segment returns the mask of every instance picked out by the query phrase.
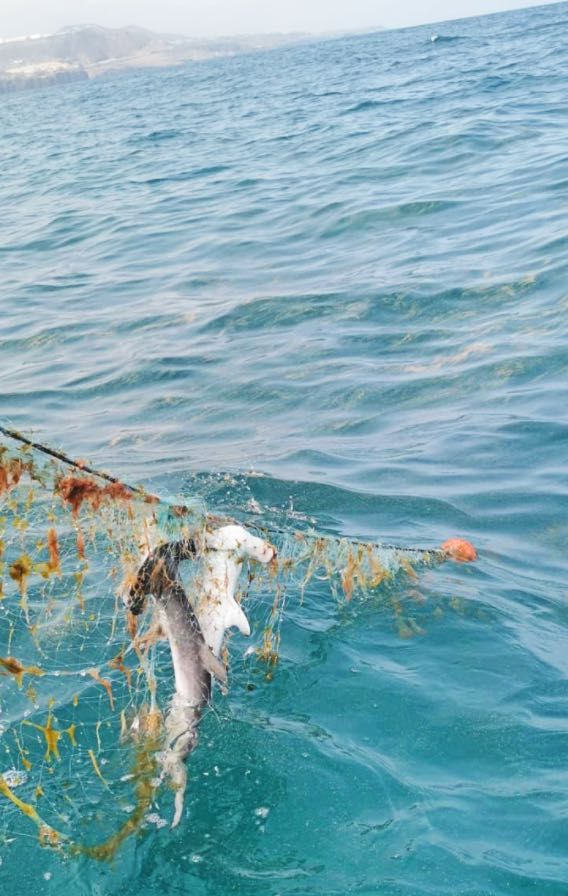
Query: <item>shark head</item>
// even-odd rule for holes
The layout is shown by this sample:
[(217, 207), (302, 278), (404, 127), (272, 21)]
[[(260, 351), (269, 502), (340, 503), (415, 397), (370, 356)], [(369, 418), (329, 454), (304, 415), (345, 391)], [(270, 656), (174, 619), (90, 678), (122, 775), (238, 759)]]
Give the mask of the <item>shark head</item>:
[(225, 552), (240, 560), (247, 558), (263, 563), (270, 563), (276, 556), (276, 548), (271, 544), (253, 535), (241, 526), (235, 524), (222, 527), (206, 535), (206, 549)]
[(206, 642), (215, 656), (219, 655), (226, 632), (232, 628), (236, 628), (245, 636), (250, 636), (250, 627), (247, 617), (235, 597), (237, 583), (243, 560), (249, 558), (264, 563), (272, 561), (276, 555), (276, 550), (272, 545), (252, 535), (242, 527), (237, 525), (229, 525), (206, 534), (201, 591), (196, 607), (196, 614)]

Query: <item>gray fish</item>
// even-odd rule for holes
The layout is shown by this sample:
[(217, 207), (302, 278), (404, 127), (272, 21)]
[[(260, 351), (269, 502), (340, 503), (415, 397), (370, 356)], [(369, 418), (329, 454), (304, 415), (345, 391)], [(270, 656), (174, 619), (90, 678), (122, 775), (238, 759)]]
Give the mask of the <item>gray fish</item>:
[(160, 625), (169, 641), (174, 672), (176, 690), (165, 722), (166, 740), (160, 759), (163, 777), (169, 778), (175, 791), (175, 810), (172, 827), (178, 826), (182, 814), (187, 775), (185, 760), (197, 743), (197, 731), (203, 712), (211, 697), (213, 676), (225, 686), (227, 682), (226, 668), (206, 644), (197, 618), (185, 593), (178, 569), (180, 561), (196, 554), (194, 543), (177, 542), (169, 545), (162, 545), (145, 560), (141, 567), (136, 581), (125, 600), (126, 607), (137, 615), (142, 611), (146, 595), (150, 592), (156, 600)]
[(176, 826), (181, 819), (187, 776), (185, 760), (197, 743), (197, 729), (205, 707), (210, 701), (213, 675), (225, 686), (227, 682), (226, 669), (219, 659), (215, 657), (206, 644), (197, 619), (180, 584), (175, 582), (166, 588), (159, 598), (159, 618), (170, 645), (175, 678), (176, 691), (166, 721), (166, 745), (161, 757), (163, 773), (170, 779), (175, 791), (175, 811), (172, 827)]
[(192, 538), (180, 541), (168, 542), (160, 545), (156, 548), (145, 558), (138, 571), (136, 580), (123, 599), (126, 607), (133, 615), (140, 615), (144, 609), (146, 597), (152, 593), (157, 599), (169, 582), (181, 582), (178, 571), (180, 562), (187, 559), (194, 559), (198, 552), (196, 544)]

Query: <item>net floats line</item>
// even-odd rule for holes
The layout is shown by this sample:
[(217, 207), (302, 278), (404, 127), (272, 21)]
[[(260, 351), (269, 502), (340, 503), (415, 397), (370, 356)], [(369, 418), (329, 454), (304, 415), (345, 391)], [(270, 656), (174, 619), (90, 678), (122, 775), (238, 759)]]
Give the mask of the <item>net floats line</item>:
[[(477, 558), (477, 551), (470, 542), (460, 538), (449, 538), (439, 549), (419, 548), (364, 541), (330, 535), (320, 535), (309, 531), (293, 530), (292, 535), (313, 540), (319, 538), (338, 544), (348, 542), (357, 546), (392, 550), (402, 553), (430, 555), (433, 560), (443, 560), (449, 557), (460, 562), (474, 562)], [(149, 503), (167, 504), (164, 499), (146, 491), (142, 487), (133, 486), (106, 472), (95, 468), (80, 460), (74, 460), (63, 452), (28, 438), (20, 432), (0, 425), (0, 433), (22, 444), (32, 448), (63, 463), (79, 472), (85, 472), (113, 484), (122, 486), (135, 495), (139, 496)], [(272, 524), (263, 526), (252, 522), (251, 525), (258, 530), (270, 534), (288, 535), (291, 531)], [(236, 521), (231, 517), (224, 517), (213, 514), (207, 514), (207, 518), (210, 523), (217, 525)], [(181, 516), (190, 509), (180, 505), (173, 509)]]
[(446, 556), (445, 548), (429, 548), (397, 545), (383, 542), (368, 541), (342, 536), (327, 534), (322, 534), (310, 529), (304, 530), (289, 530), (273, 524), (261, 525), (253, 521), (248, 523), (248, 526), (266, 535), (275, 535), (287, 536), (291, 535), (299, 540), (314, 541), (319, 539), (339, 545), (351, 545), (356, 547), (387, 550), (395, 552), (421, 555), (428, 555), (434, 560), (443, 560)]
[(163, 503), (161, 498), (146, 491), (142, 488), (125, 483), (118, 478), (104, 471), (94, 468), (81, 460), (74, 460), (61, 451), (28, 438), (20, 432), (0, 425), (0, 433), (18, 442), (55, 459), (80, 472), (85, 472), (98, 478), (106, 480), (110, 483), (123, 486), (133, 493), (147, 500), (149, 499), (156, 503)]

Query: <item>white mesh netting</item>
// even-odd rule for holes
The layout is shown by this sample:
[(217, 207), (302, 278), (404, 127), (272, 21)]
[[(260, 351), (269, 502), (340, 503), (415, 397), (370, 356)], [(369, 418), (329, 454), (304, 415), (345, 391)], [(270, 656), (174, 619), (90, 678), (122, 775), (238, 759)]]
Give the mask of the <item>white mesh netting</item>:
[[(205, 532), (229, 521), (208, 514), (200, 501), (167, 502), (60, 458), (46, 456), (42, 450), (7, 438), (0, 447), (0, 799), (6, 801), (5, 823), (10, 829), (23, 813), (37, 827), (42, 844), (100, 859), (111, 857), (125, 839), (139, 830), (151, 809), (160, 785), (159, 758), (164, 736), (164, 720), (173, 690), (169, 649), (153, 635), (152, 600), (140, 618), (125, 612), (122, 596), (134, 580), (142, 558), (154, 545), (188, 538), (203, 546)], [(262, 633), (254, 656), (271, 678), (278, 661), (282, 619), (287, 600), (300, 602), (311, 580), (324, 581), (326, 592), (341, 601), (386, 587), (398, 573), (415, 578), (415, 568), (444, 560), (444, 552), (390, 548), (323, 536), (308, 530), (264, 529), (260, 519), (255, 524), (256, 534), (277, 545), (278, 558), (266, 566), (249, 560), (241, 578), (243, 607), (253, 600), (262, 601)], [(185, 579), (190, 600), (200, 591), (200, 553), (187, 564)], [(390, 598), (395, 616), (401, 612), (395, 600)]]

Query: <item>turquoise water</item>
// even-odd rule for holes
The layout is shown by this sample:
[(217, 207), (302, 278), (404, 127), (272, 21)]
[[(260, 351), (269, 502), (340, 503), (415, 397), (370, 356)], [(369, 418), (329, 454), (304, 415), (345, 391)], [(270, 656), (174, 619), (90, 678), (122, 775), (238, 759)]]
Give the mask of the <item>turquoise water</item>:
[(274, 680), (249, 691), (243, 640), (233, 639), (232, 688), (203, 723), (183, 825), (175, 833), (151, 827), (109, 866), (66, 860), (38, 848), (36, 833), (17, 821), (17, 837), (0, 842), (2, 892), (60, 892), (63, 885), (88, 894), (342, 894), (416, 896), (568, 893), (568, 656), (565, 643), (568, 618), (568, 289), (568, 109), (568, 3), (508, 14), (333, 41), (4, 98), (0, 112), (1, 418), (123, 477), (165, 491), (199, 491), (212, 507), (243, 509), (252, 496), (264, 507), (280, 508), (285, 524), (305, 513), (323, 529), (353, 536), (431, 546), (458, 534), (475, 541), (481, 556), (475, 567), (445, 566), (401, 586), (397, 598), (417, 622), (415, 637), (404, 639), (380, 598), (337, 609), (319, 589), (284, 618), (281, 662)]

